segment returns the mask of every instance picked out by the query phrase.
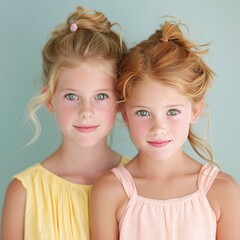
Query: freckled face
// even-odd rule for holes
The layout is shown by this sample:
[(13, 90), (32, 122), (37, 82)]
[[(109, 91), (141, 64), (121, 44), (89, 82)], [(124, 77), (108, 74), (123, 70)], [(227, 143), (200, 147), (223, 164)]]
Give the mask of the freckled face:
[(106, 136), (110, 131), (114, 123), (116, 115), (116, 97), (114, 91), (114, 78), (107, 73), (114, 68), (111, 62), (102, 62), (90, 61), (87, 63), (81, 64), (71, 69), (66, 69), (60, 76), (53, 99), (49, 105), (48, 109), (55, 113), (57, 123), (62, 132), (63, 140), (66, 141), (70, 140), (83, 147), (90, 147), (106, 140)]
[(189, 99), (178, 92), (177, 89), (169, 85), (164, 85), (156, 81), (149, 79), (145, 79), (134, 86), (130, 94), (130, 97), (125, 104), (125, 111), (123, 114), (125, 121), (128, 125), (131, 137), (135, 145), (140, 151), (140, 153), (157, 160), (172, 158), (175, 154), (179, 153), (188, 136), (190, 123), (194, 123), (195, 119), (192, 112), (192, 105)]

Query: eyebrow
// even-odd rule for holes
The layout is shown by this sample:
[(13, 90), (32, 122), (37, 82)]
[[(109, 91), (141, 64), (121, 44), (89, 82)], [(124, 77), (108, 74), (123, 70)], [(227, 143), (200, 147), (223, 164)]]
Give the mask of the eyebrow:
[[(184, 105), (182, 104), (173, 104), (164, 106), (166, 108), (173, 108), (180, 107), (184, 107)], [(130, 105), (134, 108), (150, 108), (150, 107), (142, 105)]]
[(169, 108), (180, 107), (184, 107), (184, 104), (170, 104), (172, 105), (168, 105), (165, 107)]
[(114, 88), (106, 88), (104, 89), (97, 89), (97, 91), (114, 91)]
[[(105, 88), (103, 89), (97, 89), (93, 91), (98, 92), (109, 92), (109, 91), (113, 92), (114, 90), (114, 88)], [(59, 90), (64, 91), (68, 90), (67, 91), (79, 92), (79, 90), (78, 89), (68, 88), (64, 88), (64, 87)]]

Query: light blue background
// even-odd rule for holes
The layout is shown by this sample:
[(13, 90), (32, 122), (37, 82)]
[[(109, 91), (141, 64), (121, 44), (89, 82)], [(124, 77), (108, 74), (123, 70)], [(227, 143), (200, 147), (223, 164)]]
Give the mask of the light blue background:
[[(214, 85), (209, 95), (208, 100), (210, 107), (211, 119), (211, 140), (216, 159), (223, 170), (231, 174), (240, 184), (240, 164), (239, 155), (240, 145), (238, 137), (240, 136), (240, 113), (239, 109), (240, 99), (240, 79), (239, 75), (240, 63), (240, 0), (203, 0), (199, 1), (189, 0), (150, 0), (146, 1), (134, 0), (91, 0), (87, 1), (47, 0), (1, 0), (0, 5), (0, 99), (0, 141), (1, 145), (0, 152), (0, 208), (2, 204), (6, 188), (11, 179), (12, 175), (41, 160), (52, 152), (60, 144), (59, 135), (52, 116), (42, 109), (39, 116), (42, 123), (43, 132), (39, 140), (32, 146), (21, 150), (22, 146), (31, 138), (32, 132), (24, 123), (27, 103), (37, 88), (41, 77), (41, 50), (54, 26), (59, 23), (65, 21), (67, 15), (74, 10), (77, 5), (103, 11), (111, 21), (120, 23), (128, 46), (130, 46), (146, 37), (155, 30), (160, 22), (159, 18), (164, 15), (169, 15), (178, 17), (190, 28), (189, 38), (196, 42), (201, 43), (211, 42), (210, 51), (205, 59), (217, 74)], [(125, 155), (131, 156), (135, 155), (135, 150), (128, 137), (126, 129), (117, 122), (113, 137), (113, 148)], [(187, 151), (191, 152), (187, 146)]]

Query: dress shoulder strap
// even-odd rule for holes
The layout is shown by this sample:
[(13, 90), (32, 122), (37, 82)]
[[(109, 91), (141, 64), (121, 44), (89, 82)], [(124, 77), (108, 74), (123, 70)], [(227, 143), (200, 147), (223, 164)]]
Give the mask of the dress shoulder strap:
[(219, 169), (216, 165), (212, 164), (208, 164), (210, 163), (203, 165), (199, 174), (198, 183), (198, 187), (199, 189), (203, 189), (205, 193), (207, 193), (212, 185), (217, 176), (219, 172)]
[(132, 196), (137, 194), (137, 191), (135, 186), (134, 181), (131, 175), (127, 169), (126, 170), (125, 166), (121, 166), (117, 168), (114, 168), (111, 170), (116, 176), (122, 185), (126, 194), (129, 197), (127, 198), (131, 198)]

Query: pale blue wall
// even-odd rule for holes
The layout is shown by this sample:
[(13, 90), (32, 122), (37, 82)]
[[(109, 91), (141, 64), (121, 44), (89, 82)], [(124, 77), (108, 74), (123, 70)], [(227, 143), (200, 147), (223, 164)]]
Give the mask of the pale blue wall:
[[(23, 150), (19, 149), (31, 138), (31, 132), (24, 123), (25, 109), (27, 103), (32, 94), (41, 75), (41, 48), (49, 36), (52, 29), (55, 25), (65, 20), (66, 16), (79, 4), (87, 8), (93, 8), (104, 12), (111, 21), (119, 22), (122, 26), (125, 39), (130, 46), (148, 36), (157, 26), (157, 19), (164, 15), (176, 16), (189, 26), (191, 39), (200, 43), (211, 42), (210, 52), (206, 60), (217, 74), (214, 86), (210, 94), (209, 99), (212, 121), (212, 129), (211, 133), (215, 156), (223, 170), (230, 173), (240, 182), (240, 176), (239, 171), (240, 167), (239, 152), (240, 146), (238, 137), (240, 136), (240, 113), (239, 109), (240, 97), (239, 91), (240, 87), (239, 67), (240, 45), (240, 0), (204, 0), (200, 1), (184, 0), (179, 1), (175, 0), (150, 0), (146, 1), (132, 0), (87, 0), (83, 1), (65, 0), (23, 0), (19, 1), (13, 0), (0, 0), (0, 79), (1, 83), (0, 92), (0, 140), (1, 144), (0, 155), (0, 207), (1, 207), (5, 190), (12, 175), (30, 165), (39, 161), (53, 151), (59, 145), (59, 135), (56, 130), (54, 120), (43, 109), (40, 113), (40, 119), (44, 122), (42, 135), (36, 144)], [(114, 136), (113, 147), (120, 152), (126, 155), (133, 156), (135, 151), (127, 136), (126, 131), (117, 125)]]

